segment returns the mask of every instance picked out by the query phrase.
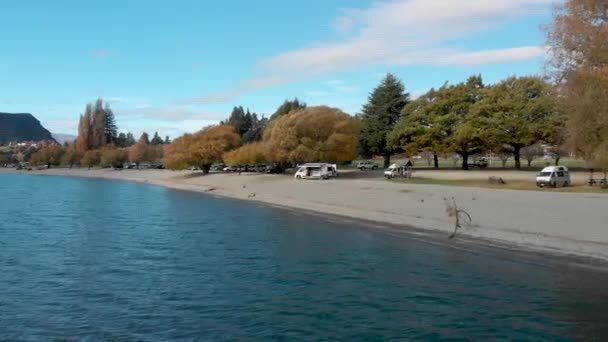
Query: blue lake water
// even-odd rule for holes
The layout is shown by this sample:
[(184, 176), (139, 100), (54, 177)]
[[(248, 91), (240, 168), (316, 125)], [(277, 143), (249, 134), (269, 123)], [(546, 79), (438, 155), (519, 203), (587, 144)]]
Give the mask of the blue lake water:
[(248, 203), (134, 183), (74, 178), (0, 174), (0, 340), (121, 340), (125, 341), (214, 340), (450, 340), (510, 340), (533, 341), (561, 340), (608, 341), (608, 276), (602, 272), (550, 263), (502, 252), (475, 252), (452, 248), (442, 242), (425, 241), (382, 233), (368, 227)]

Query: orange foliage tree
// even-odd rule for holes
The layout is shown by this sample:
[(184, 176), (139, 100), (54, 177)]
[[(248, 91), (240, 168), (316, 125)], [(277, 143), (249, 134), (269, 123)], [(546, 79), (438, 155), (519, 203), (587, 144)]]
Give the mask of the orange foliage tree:
[(218, 125), (205, 128), (198, 132), (193, 134), (188, 134), (176, 139), (169, 145), (165, 147), (164, 157), (165, 165), (168, 169), (184, 169), (193, 166), (198, 166), (207, 174), (212, 164), (222, 161), (223, 154), (239, 146), (240, 142), (240, 138), (231, 125)]
[(325, 106), (316, 106), (294, 111), (273, 120), (266, 129), (264, 134), (265, 154), (268, 160), (277, 163), (314, 162), (320, 161), (327, 162), (342, 162), (355, 160), (359, 131), (359, 124), (357, 120), (338, 109)]
[(251, 144), (244, 145), (237, 149), (224, 154), (223, 159), (225, 163), (231, 166), (263, 164), (263, 163), (267, 162), (266, 154), (267, 152), (265, 144), (261, 142), (249, 143)]

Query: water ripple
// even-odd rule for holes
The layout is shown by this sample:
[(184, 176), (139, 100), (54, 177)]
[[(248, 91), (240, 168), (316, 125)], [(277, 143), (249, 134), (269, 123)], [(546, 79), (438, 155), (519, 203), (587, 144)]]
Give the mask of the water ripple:
[(366, 228), (239, 202), (136, 184), (98, 180), (0, 175), (3, 196), (0, 214), (0, 340), (121, 340), (125, 341), (210, 340), (440, 340), (449, 339), (488, 340), (574, 340), (597, 341), (608, 340), (608, 295), (605, 275), (578, 269), (549, 267), (502, 257), (450, 250), (439, 245), (371, 233)]

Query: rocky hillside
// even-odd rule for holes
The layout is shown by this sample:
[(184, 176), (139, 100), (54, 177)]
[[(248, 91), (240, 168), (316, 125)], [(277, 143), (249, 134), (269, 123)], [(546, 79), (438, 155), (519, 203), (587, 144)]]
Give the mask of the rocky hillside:
[(9, 142), (30, 141), (54, 140), (50, 132), (45, 128), (41, 124), (34, 116), (28, 113), (13, 114), (7, 113), (0, 113), (0, 144), (4, 144)]

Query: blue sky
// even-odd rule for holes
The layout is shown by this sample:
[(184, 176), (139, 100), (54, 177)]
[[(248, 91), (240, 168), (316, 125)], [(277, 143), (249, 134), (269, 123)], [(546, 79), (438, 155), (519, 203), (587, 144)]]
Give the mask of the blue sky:
[(52, 1), (22, 0), (0, 2), (0, 111), (33, 113), (51, 132), (75, 134), (79, 115), (87, 103), (101, 96), (111, 103), (120, 129), (138, 134), (145, 130), (173, 136), (194, 131), (228, 116), (233, 106), (241, 105), (259, 113), (270, 114), (284, 99), (297, 97), (311, 105), (326, 104), (354, 114), (359, 111), (369, 92), (388, 71), (402, 79), (408, 91), (415, 95), (447, 82), (458, 82), (473, 74), (481, 74), (488, 83), (508, 76), (543, 73), (545, 36), (539, 27), (550, 20), (553, 0), (310, 0), (303, 2), (276, 0), (173, 1), (147, 0), (58, 0)]

